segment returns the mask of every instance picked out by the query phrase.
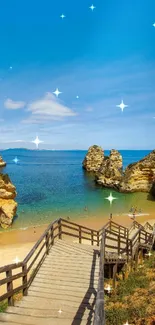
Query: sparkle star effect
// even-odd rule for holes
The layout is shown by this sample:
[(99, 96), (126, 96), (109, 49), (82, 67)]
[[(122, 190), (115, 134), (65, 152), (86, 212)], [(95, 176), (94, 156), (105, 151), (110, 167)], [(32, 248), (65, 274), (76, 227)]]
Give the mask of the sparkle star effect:
[(62, 312), (61, 308), (58, 312), (60, 315)]
[(15, 164), (17, 164), (19, 160), (16, 156), (13, 160)]
[(125, 110), (123, 109), (129, 106), (127, 105), (125, 105), (123, 101), (123, 99), (120, 105), (115, 105), (120, 108), (121, 108), (122, 112)]
[(89, 8), (93, 11), (96, 7), (92, 4)]
[(66, 17), (63, 13), (60, 17), (63, 19)]
[(16, 255), (16, 258), (12, 261), (16, 264), (17, 264), (21, 261), (20, 260)]
[(114, 197), (113, 198), (112, 193), (110, 193), (110, 195), (106, 198), (104, 199), (106, 199), (110, 202), (110, 206), (112, 204), (113, 200), (118, 199)]
[(60, 92), (58, 88), (52, 93), (56, 95), (57, 98), (59, 95), (60, 94), (63, 92)]
[(144, 255), (146, 255), (150, 257), (151, 255), (152, 257), (152, 253), (149, 251), (150, 252)]
[(105, 290), (109, 293), (110, 293), (112, 289), (110, 285), (107, 285), (105, 288)]
[(37, 135), (36, 138), (36, 139), (31, 142), (35, 144), (37, 149), (38, 149), (39, 144), (44, 142), (42, 141), (40, 141), (38, 137)]
[(12, 70), (12, 66), (10, 66), (9, 69)]
[(77, 94), (76, 99), (79, 99), (79, 96)]
[(155, 27), (155, 23), (153, 23), (153, 27)]

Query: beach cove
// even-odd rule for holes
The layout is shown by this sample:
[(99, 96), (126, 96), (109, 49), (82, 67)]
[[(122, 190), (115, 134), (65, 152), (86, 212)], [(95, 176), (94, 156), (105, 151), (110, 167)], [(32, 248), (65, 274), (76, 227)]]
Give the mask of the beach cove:
[[(130, 225), (132, 220), (128, 215), (132, 205), (143, 213), (135, 219), (139, 222), (143, 223), (149, 220), (152, 224), (155, 218), (154, 205), (154, 201), (149, 197), (148, 193), (134, 193), (126, 194), (107, 189), (103, 189), (95, 184), (93, 176), (89, 174), (82, 169), (82, 161), (87, 151), (41, 151), (18, 149), (14, 150), (6, 150), (1, 153), (7, 163), (7, 167), (3, 171), (3, 173), (8, 173), (17, 190), (17, 194), (18, 210), (12, 226), (6, 230), (0, 230), (0, 258), (2, 265), (11, 263), (18, 253), (20, 260), (24, 257), (51, 222), (61, 217), (65, 219), (69, 218), (72, 221), (96, 230), (102, 227), (108, 220), (110, 213), (113, 213), (113, 220), (126, 226)], [(124, 167), (126, 167), (129, 163), (137, 161), (149, 153), (149, 151), (120, 151), (123, 157)], [(111, 206), (109, 202), (106, 198), (110, 195), (110, 191), (116, 199)], [(20, 162), (16, 165), (13, 161), (16, 155)], [(109, 154), (108, 150), (105, 154)]]

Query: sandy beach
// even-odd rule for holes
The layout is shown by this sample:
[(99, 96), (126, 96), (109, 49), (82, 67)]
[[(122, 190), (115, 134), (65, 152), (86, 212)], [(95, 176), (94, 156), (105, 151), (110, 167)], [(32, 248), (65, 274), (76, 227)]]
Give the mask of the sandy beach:
[[(3, 266), (12, 263), (16, 256), (21, 260), (23, 260), (30, 250), (46, 229), (49, 224), (36, 227), (31, 227), (26, 229), (21, 230), (21, 229), (3, 232), (0, 233), (0, 266)], [(104, 219), (99, 218), (95, 217), (93, 217), (86, 219), (79, 219), (69, 220), (90, 228), (97, 230), (104, 226), (105, 223), (108, 222), (108, 217), (104, 217)], [(133, 220), (129, 216), (123, 215), (113, 217), (113, 221), (125, 226), (129, 227)], [(137, 216), (136, 219), (138, 223), (144, 224), (148, 221), (152, 226), (155, 222), (155, 216), (153, 213), (148, 216)]]

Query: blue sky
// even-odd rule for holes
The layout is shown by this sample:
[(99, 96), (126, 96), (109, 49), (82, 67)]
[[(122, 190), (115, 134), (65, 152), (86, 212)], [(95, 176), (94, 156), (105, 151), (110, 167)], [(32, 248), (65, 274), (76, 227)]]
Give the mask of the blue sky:
[[(127, 1), (119, 0), (94, 0), (92, 4), (96, 7), (92, 13), (90, 7), (93, 1), (85, 0), (79, 0), (78, 3), (68, 0), (21, 1), (17, 0), (6, 0), (1, 4), (0, 13), (0, 43), (1, 47), (0, 74), (0, 148), (17, 147), (36, 148), (33, 142), (37, 134), (42, 142), (39, 147), (47, 149), (86, 149), (93, 144), (101, 145), (105, 149), (154, 149), (155, 118), (155, 26), (155, 2), (151, 0), (146, 1), (134, 0)], [(128, 106), (123, 112), (116, 105), (120, 104), (122, 99)], [(57, 98), (53, 93), (57, 87), (63, 93)], [(59, 17), (62, 13), (66, 16), (63, 20)]]

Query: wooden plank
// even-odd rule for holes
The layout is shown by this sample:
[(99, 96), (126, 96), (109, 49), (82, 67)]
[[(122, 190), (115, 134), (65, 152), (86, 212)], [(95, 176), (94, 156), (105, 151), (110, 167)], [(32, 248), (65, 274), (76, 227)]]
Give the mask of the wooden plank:
[(19, 268), (23, 266), (23, 262), (19, 262), (18, 264), (16, 263), (11, 264), (1, 267), (0, 268), (0, 273), (3, 273), (7, 271)]
[(86, 229), (90, 231), (93, 230), (95, 233), (96, 231), (96, 235), (98, 231), (91, 228), (86, 227), (79, 224), (77, 224), (73, 222), (63, 219), (61, 219), (62, 223), (63, 226), (63, 222), (74, 225), (78, 227), (80, 226), (82, 229)]
[(99, 275), (98, 288), (96, 301), (95, 310), (94, 321), (94, 325), (103, 325), (105, 324), (105, 320), (104, 303), (104, 270), (105, 252), (105, 230), (102, 235), (102, 238), (100, 250), (100, 268)]
[(22, 285), (18, 287), (9, 292), (6, 293), (1, 296), (0, 297), (0, 302), (8, 298), (13, 296), (15, 294), (24, 289), (24, 286)]
[[(38, 252), (29, 266), (27, 270), (27, 272), (29, 272), (35, 262), (43, 249), (45, 247), (46, 243), (45, 241)], [(26, 264), (26, 263), (25, 262), (25, 264)], [(38, 262), (38, 264), (39, 264), (39, 263)]]
[(26, 274), (23, 272), (21, 272), (15, 275), (12, 275), (11, 278), (9, 276), (1, 280), (0, 281), (0, 286), (5, 284), (11, 281), (18, 280), (16, 279), (20, 278)]
[(31, 250), (27, 255), (23, 262), (26, 263), (28, 262), (31, 257), (34, 253), (35, 251), (41, 243), (45, 238), (47, 233), (48, 233), (52, 226), (52, 225), (56, 225), (55, 224), (62, 219), (58, 219), (56, 220), (50, 224), (43, 234), (36, 243)]

